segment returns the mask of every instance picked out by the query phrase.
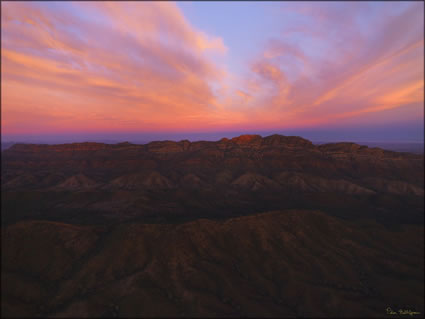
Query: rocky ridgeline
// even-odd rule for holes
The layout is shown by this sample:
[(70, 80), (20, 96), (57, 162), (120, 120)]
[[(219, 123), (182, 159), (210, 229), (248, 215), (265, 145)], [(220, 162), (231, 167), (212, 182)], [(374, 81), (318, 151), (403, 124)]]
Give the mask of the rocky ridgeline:
[[(379, 191), (394, 193), (411, 193), (419, 196), (423, 195), (423, 180), (420, 173), (423, 172), (423, 156), (411, 154), (392, 152), (351, 143), (335, 143), (316, 146), (304, 138), (274, 135), (263, 138), (258, 135), (244, 135), (230, 139), (224, 138), (216, 142), (162, 141), (139, 145), (126, 142), (115, 144), (89, 143), (79, 143), (55, 145), (16, 144), (3, 153), (3, 168), (2, 189), (49, 187), (60, 189), (85, 189), (89, 188), (116, 189), (158, 189), (187, 187), (205, 189), (225, 186), (247, 190), (267, 190), (330, 191), (350, 193), (368, 193)], [(226, 170), (232, 172), (224, 184), (218, 182)], [(66, 173), (58, 178), (58, 173)], [(34, 176), (35, 171), (40, 177)]]
[[(19, 143), (15, 144), (5, 151), (3, 156), (7, 157), (24, 153), (66, 152), (85, 151), (127, 151), (150, 152), (154, 154), (169, 154), (207, 149), (216, 149), (221, 151), (230, 150), (237, 148), (250, 149), (259, 151), (273, 147), (279, 149), (284, 148), (287, 150), (299, 150), (320, 152), (328, 154), (347, 154), (372, 155), (382, 157), (399, 157), (399, 153), (378, 148), (370, 148), (367, 146), (344, 142), (340, 143), (332, 143), (316, 146), (310, 141), (300, 137), (294, 136), (284, 136), (276, 134), (262, 138), (260, 135), (243, 135), (231, 139), (223, 138), (216, 142), (202, 141), (191, 142), (187, 140), (183, 140), (178, 142), (172, 141), (157, 141), (146, 144), (134, 144), (127, 142), (112, 144), (108, 144), (91, 142), (48, 145), (50, 144), (25, 144)], [(417, 158), (423, 158), (423, 155), (418, 155), (402, 153), (404, 157)]]
[(311, 142), (303, 138), (294, 136), (284, 136), (276, 134), (263, 138), (259, 135), (243, 135), (230, 139), (224, 138), (216, 142), (203, 141), (191, 142), (187, 140), (183, 140), (178, 142), (172, 141), (157, 141), (146, 144), (134, 144), (127, 142), (112, 144), (97, 143), (91, 142), (48, 145), (50, 144), (30, 144), (16, 143), (7, 150), (8, 153), (17, 152), (61, 151), (75, 151), (98, 150), (116, 150), (134, 148), (144, 149), (148, 151), (175, 152), (195, 150), (205, 147), (210, 147), (215, 145), (242, 146), (273, 146), (302, 147), (315, 147)]
[[(230, 213), (280, 208), (321, 207), (339, 207), (352, 200), (353, 214), (376, 214), (386, 220), (388, 211), (394, 212), (398, 219), (419, 222), (423, 219), (424, 174), (424, 156), (420, 155), (387, 151), (377, 148), (370, 148), (352, 143), (338, 143), (315, 146), (309, 141), (300, 137), (274, 135), (262, 138), (258, 135), (244, 135), (230, 139), (224, 138), (216, 142), (162, 141), (139, 145), (126, 142), (117, 144), (79, 143), (56, 145), (44, 145), (18, 144), (2, 152), (1, 188), (5, 199), (3, 205), (8, 218), (19, 219), (21, 215), (46, 214), (64, 216), (55, 212), (57, 208), (72, 215), (76, 209), (81, 216), (96, 216), (91, 213), (107, 215), (110, 219), (151, 214), (159, 217), (165, 214), (191, 216), (200, 209), (209, 216), (221, 211)], [(44, 201), (38, 200), (39, 196), (49, 197)], [(305, 200), (306, 196), (313, 196), (314, 199)], [(406, 207), (410, 207), (410, 212), (405, 214)]]

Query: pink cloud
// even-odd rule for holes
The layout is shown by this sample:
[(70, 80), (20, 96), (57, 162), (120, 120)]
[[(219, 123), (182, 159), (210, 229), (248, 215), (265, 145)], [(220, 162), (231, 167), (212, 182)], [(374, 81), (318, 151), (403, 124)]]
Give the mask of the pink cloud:
[[(333, 125), (344, 118), (356, 118), (397, 108), (402, 108), (414, 104), (423, 107), (424, 68), (423, 63), (423, 29), (412, 25), (412, 21), (423, 21), (423, 11), (418, 9), (418, 4), (413, 4), (398, 15), (386, 16), (375, 23), (376, 29), (372, 30), (369, 38), (364, 38), (354, 30), (355, 19), (344, 17), (354, 13), (349, 9), (345, 13), (338, 12), (338, 17), (333, 16), (337, 11), (318, 11), (307, 9), (303, 12), (311, 14), (319, 21), (324, 21), (336, 30), (340, 21), (347, 21), (343, 28), (338, 31), (343, 39), (349, 41), (349, 46), (357, 48), (349, 52), (345, 50), (332, 54), (332, 60), (325, 57), (321, 60), (310, 59), (309, 52), (305, 52), (298, 47), (286, 42), (285, 38), (269, 41), (255, 63), (251, 75), (253, 79), (260, 77), (262, 81), (256, 83), (262, 88), (260, 92), (268, 91), (266, 95), (254, 95), (259, 109), (251, 115), (259, 123), (266, 127), (271, 125), (286, 128), (292, 127)], [(275, 60), (285, 54), (292, 56), (292, 63), (297, 59), (301, 62), (292, 79), (285, 75), (286, 70), (290, 70), (287, 60)], [(331, 40), (328, 45), (335, 50), (340, 50)], [(323, 41), (324, 33), (320, 29), (318, 39)], [(272, 81), (275, 89), (270, 89), (268, 85)], [(352, 35), (346, 34), (349, 29)]]
[[(57, 118), (50, 116), (53, 111), (70, 119), (61, 124), (64, 129), (77, 129), (75, 118), (83, 125), (101, 125), (98, 120), (91, 118), (89, 110), (103, 113), (106, 117), (115, 118), (117, 123), (131, 122), (136, 127), (144, 127), (148, 121), (151, 127), (168, 125), (179, 126), (179, 119), (187, 119), (187, 114), (202, 113), (204, 118), (208, 117), (207, 112), (214, 103), (215, 97), (209, 85), (209, 81), (219, 81), (223, 71), (204, 57), (203, 52), (209, 49), (223, 54), (226, 49), (221, 38), (209, 35), (192, 27), (173, 3), (79, 3), (73, 4), (83, 10), (89, 5), (89, 9), (106, 16), (112, 24), (102, 25), (95, 22), (88, 22), (70, 14), (58, 11), (53, 14), (30, 3), (8, 3), (3, 6), (2, 32), (6, 34), (2, 50), (3, 121), (7, 130), (13, 130), (13, 123), (29, 120), (16, 110), (17, 105), (26, 105), (37, 108), (39, 117), (44, 113), (46, 121), (34, 121), (26, 126), (35, 130), (55, 130)], [(82, 36), (58, 30), (57, 24), (78, 29)], [(34, 94), (26, 99), (13, 92), (30, 92)], [(166, 42), (157, 41), (165, 36)]]
[[(97, 19), (90, 20), (63, 10), (53, 11), (47, 7), (28, 2), (2, 2), (2, 131), (7, 132), (43, 132), (89, 130), (141, 130), (227, 128), (290, 128), (332, 125), (346, 121), (405, 108), (414, 114), (412, 105), (423, 107), (424, 66), (423, 3), (412, 3), (397, 15), (389, 9), (372, 22), (367, 35), (361, 30), (357, 19), (369, 10), (366, 4), (346, 4), (342, 9), (329, 4), (293, 3), (287, 4), (285, 9), (309, 18), (310, 25), (287, 28), (283, 26), (280, 35), (266, 36), (260, 52), (245, 63), (246, 74), (234, 74), (215, 63), (210, 54), (227, 55), (231, 53), (220, 36), (208, 34), (192, 25), (173, 2), (81, 2), (69, 3), (73, 8)], [(307, 47), (290, 39), (294, 33), (303, 34), (311, 45)]]

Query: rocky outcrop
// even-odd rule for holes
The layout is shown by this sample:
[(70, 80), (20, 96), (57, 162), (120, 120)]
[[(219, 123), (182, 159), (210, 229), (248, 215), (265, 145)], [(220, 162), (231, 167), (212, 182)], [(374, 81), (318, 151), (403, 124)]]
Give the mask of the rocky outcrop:
[(68, 178), (57, 186), (58, 188), (71, 189), (81, 189), (93, 187), (97, 186), (97, 183), (83, 174), (78, 174)]
[(385, 179), (373, 178), (365, 178), (365, 184), (369, 185), (370, 188), (374, 189), (379, 192), (387, 193), (400, 194), (404, 195), (409, 194), (420, 196), (424, 197), (424, 189), (402, 181), (397, 181)]
[(352, 182), (341, 179), (328, 179), (321, 177), (302, 173), (288, 172), (283, 171), (275, 176), (275, 180), (281, 185), (285, 187), (294, 191), (319, 192), (330, 192), (352, 194), (372, 194), (375, 192), (373, 190), (360, 186)]
[(122, 176), (118, 177), (113, 180), (108, 184), (103, 187), (106, 189), (121, 188), (131, 190), (142, 188), (144, 184), (143, 185), (143, 180), (145, 176), (145, 174), (137, 173), (133, 173), (135, 174), (129, 174)]
[(259, 135), (241, 135), (241, 136), (233, 138), (230, 141), (236, 144), (241, 145), (247, 145), (245, 144), (252, 145), (261, 145), (263, 140), (261, 136)]
[(155, 171), (149, 173), (143, 181), (143, 185), (149, 188), (153, 189), (157, 188), (162, 189), (167, 189), (173, 187), (173, 185), (170, 180), (159, 173)]
[(263, 139), (263, 145), (270, 145), (272, 146), (281, 145), (289, 147), (304, 147), (309, 148), (314, 147), (314, 146), (311, 141), (305, 139), (297, 136), (284, 136), (276, 134), (273, 135), (269, 136), (268, 136)]
[(1, 185), (6, 189), (13, 189), (27, 187), (31, 188), (38, 184), (38, 180), (34, 175), (27, 173), (23, 173), (25, 174), (20, 174), (10, 179), (3, 182), (3, 180), (1, 181), (5, 184)]
[(240, 176), (232, 182), (232, 185), (246, 189), (248, 189), (254, 191), (261, 189), (268, 189), (273, 190), (279, 188), (278, 184), (272, 180), (262, 175), (249, 172)]
[(157, 171), (150, 171), (148, 172), (144, 172), (129, 174), (116, 178), (104, 187), (104, 189), (109, 189), (120, 188), (129, 190), (146, 189), (163, 189), (172, 188), (173, 186), (172, 182), (167, 178), (163, 176)]

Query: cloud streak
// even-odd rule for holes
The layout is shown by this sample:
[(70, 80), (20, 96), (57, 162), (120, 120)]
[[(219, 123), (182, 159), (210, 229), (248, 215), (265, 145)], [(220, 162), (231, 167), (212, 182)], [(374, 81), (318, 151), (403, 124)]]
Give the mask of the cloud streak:
[[(310, 33), (308, 28), (296, 31), (300, 33), (306, 32), (305, 38), (298, 36), (298, 40), (314, 43), (313, 39), (326, 46), (322, 51), (329, 51), (332, 59), (321, 56), (311, 56), (311, 52), (315, 50), (314, 45), (309, 47), (310, 51), (292, 43), (289, 38), (274, 39), (266, 45), (254, 64), (261, 67), (252, 68), (252, 78), (260, 76), (265, 80), (261, 82), (262, 91), (268, 90), (267, 96), (258, 99), (257, 104), (262, 106), (262, 112), (257, 112), (256, 119), (261, 119), (276, 127), (296, 127), (322, 125), (338, 125), (341, 118), (353, 118), (373, 112), (379, 112), (416, 103), (418, 114), (423, 106), (423, 49), (424, 43), (423, 36), (423, 4), (415, 3), (393, 16), (373, 17), (375, 21), (366, 21), (372, 28), (368, 36), (364, 37), (358, 29), (359, 20), (353, 19), (353, 11), (360, 15), (368, 8), (355, 3), (346, 4), (345, 11), (333, 10), (315, 10), (307, 7), (303, 4), (290, 4), (300, 6), (295, 11), (302, 15), (309, 15)], [(339, 38), (354, 50), (348, 51), (335, 44), (340, 43)], [(333, 37), (327, 41), (326, 31), (330, 31), (328, 38)], [(271, 80), (274, 84), (272, 89), (268, 84)], [(325, 25), (327, 29), (322, 28), (321, 24)]]
[(424, 62), (423, 3), (396, 4), (340, 3), (275, 3), (289, 22), (281, 23), (272, 35), (264, 34), (264, 42), (259, 44), (257, 52), (251, 52), (245, 57), (243, 74), (218, 61), (232, 56), (232, 43), (225, 43), (225, 35), (209, 33), (194, 26), (175, 3), (167, 2), (71, 2), (59, 4), (28, 2), (2, 2), (2, 134), (92, 131), (134, 131), (244, 129), (275, 129), (334, 126), (360, 122), (372, 114), (380, 114), (382, 123), (394, 121), (390, 111), (406, 107), (414, 120), (423, 110)]

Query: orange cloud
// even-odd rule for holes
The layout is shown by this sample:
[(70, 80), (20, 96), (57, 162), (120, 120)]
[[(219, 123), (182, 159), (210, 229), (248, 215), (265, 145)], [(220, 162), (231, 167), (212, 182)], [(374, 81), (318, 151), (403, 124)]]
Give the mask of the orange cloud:
[[(109, 17), (113, 23), (113, 27), (101, 26), (64, 13), (50, 14), (31, 4), (8, 3), (3, 6), (2, 32), (6, 34), (2, 52), (3, 121), (6, 132), (19, 129), (17, 123), (28, 120), (16, 108), (25, 105), (37, 110), (38, 118), (45, 117), (45, 121), (34, 121), (26, 126), (35, 130), (53, 130), (57, 128), (56, 122), (61, 115), (61, 129), (75, 130), (85, 126), (99, 128), (117, 123), (130, 123), (135, 129), (148, 126), (152, 129), (159, 125), (177, 126), (180, 119), (189, 120), (187, 114), (201, 114), (196, 118), (207, 118), (210, 106), (214, 105), (215, 97), (208, 82), (219, 80), (223, 72), (203, 56), (202, 51), (213, 50), (223, 53), (226, 49), (221, 38), (208, 35), (190, 26), (175, 5), (170, 3), (91, 3), (89, 7)], [(77, 27), (90, 41), (66, 32), (58, 32), (57, 23), (73, 28)], [(90, 114), (103, 114), (103, 119), (108, 118), (116, 120), (103, 123)], [(14, 92), (31, 92), (32, 96), (24, 99)], [(168, 43), (157, 42), (163, 36), (164, 27)], [(83, 9), (86, 4), (78, 3), (74, 5)], [(144, 10), (133, 10), (142, 6)], [(52, 112), (59, 115), (52, 117)]]
[(236, 90), (236, 93), (246, 102), (247, 102), (252, 99), (252, 96), (249, 94), (240, 90)]
[[(412, 28), (411, 21), (417, 21), (423, 13), (413, 5), (397, 16), (385, 20), (373, 33), (374, 39), (367, 43), (364, 39), (358, 43), (358, 49), (352, 52), (335, 53), (335, 60), (314, 60), (308, 57), (308, 52), (291, 51), (292, 46), (275, 42), (272, 46), (266, 46), (253, 71), (253, 78), (259, 73), (263, 79), (262, 89), (269, 91), (266, 96), (257, 97), (256, 105), (263, 105), (255, 114), (255, 119), (276, 127), (286, 127), (318, 126), (338, 124), (339, 120), (345, 118), (357, 118), (371, 114), (415, 104), (423, 107), (423, 31), (416, 26)], [(292, 70), (292, 76), (281, 77), (280, 74), (289, 74), (290, 69), (287, 60), (275, 60), (284, 52), (303, 62), (296, 71)], [(359, 37), (353, 33), (351, 45), (355, 44)], [(275, 84), (275, 89), (268, 89), (267, 83), (271, 81)], [(324, 13), (332, 21), (329, 11)], [(398, 30), (409, 30), (401, 34)], [(313, 68), (306, 72), (305, 68)], [(345, 18), (338, 17), (337, 21)], [(325, 15), (320, 15), (320, 20)]]
[[(45, 6), (29, 2), (2, 2), (2, 132), (42, 132), (90, 130), (124, 130), (129, 131), (186, 129), (287, 128), (332, 125), (344, 119), (355, 118), (412, 105), (423, 105), (423, 29), (411, 24), (424, 15), (415, 5), (410, 5), (398, 15), (383, 16), (369, 32), (370, 37), (364, 37), (356, 28), (356, 19), (349, 15), (362, 13), (362, 4), (355, 10), (313, 10), (310, 4), (302, 4), (304, 9), (296, 11), (311, 18), (317, 28), (303, 27), (282, 30), (281, 37), (274, 35), (270, 40), (266, 34), (263, 49), (245, 63), (244, 74), (235, 74), (214, 62), (206, 52), (220, 54), (222, 59), (231, 53), (220, 36), (208, 34), (190, 24), (176, 4), (167, 2), (74, 2), (67, 5), (93, 19), (62, 10), (54, 11)], [(326, 44), (326, 54), (315, 54), (313, 44), (310, 49), (290, 41), (288, 37), (295, 33), (305, 33), (312, 43)]]

